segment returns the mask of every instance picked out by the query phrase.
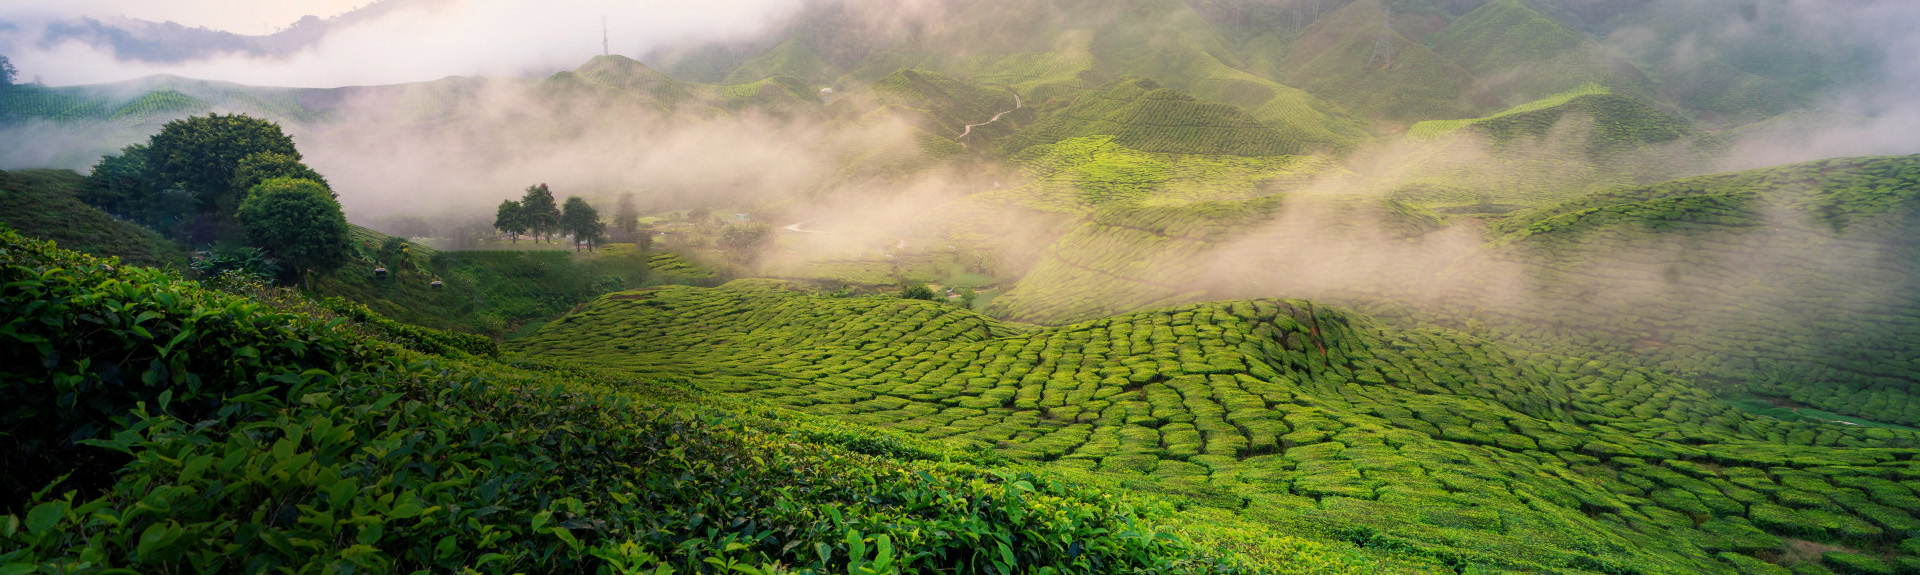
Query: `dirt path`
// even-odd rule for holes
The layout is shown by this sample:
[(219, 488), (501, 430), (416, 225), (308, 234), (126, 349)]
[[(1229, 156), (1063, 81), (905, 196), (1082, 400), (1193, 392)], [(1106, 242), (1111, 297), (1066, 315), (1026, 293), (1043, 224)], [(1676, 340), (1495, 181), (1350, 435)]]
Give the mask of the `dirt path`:
[[(1016, 103), (1016, 107), (1012, 109), (998, 113), (986, 122), (966, 125), (962, 133), (957, 139), (962, 140), (970, 134), (972, 130), (976, 127), (988, 125), (998, 121), (1002, 117), (1007, 114), (1025, 107), (1019, 94), (1010, 88), (1005, 88), (1015, 97)], [(961, 142), (964, 148), (966, 146), (966, 142)]]

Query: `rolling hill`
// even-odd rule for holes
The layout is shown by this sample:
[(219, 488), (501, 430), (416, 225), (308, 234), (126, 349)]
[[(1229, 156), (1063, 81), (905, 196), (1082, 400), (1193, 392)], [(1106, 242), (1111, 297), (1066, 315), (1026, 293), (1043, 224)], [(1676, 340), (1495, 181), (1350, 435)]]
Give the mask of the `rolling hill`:
[(1073, 138), (1104, 135), (1113, 137), (1114, 143), (1140, 152), (1245, 156), (1273, 156), (1303, 153), (1310, 150), (1306, 142), (1265, 124), (1237, 107), (1203, 101), (1146, 78), (1122, 78), (1022, 130), (1002, 146), (1009, 153)]

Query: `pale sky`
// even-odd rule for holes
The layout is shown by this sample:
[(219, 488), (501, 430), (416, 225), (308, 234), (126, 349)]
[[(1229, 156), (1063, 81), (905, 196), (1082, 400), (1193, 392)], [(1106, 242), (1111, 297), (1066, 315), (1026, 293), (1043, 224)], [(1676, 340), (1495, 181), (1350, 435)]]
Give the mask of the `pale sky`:
[(429, 81), (450, 76), (537, 76), (576, 67), (602, 52), (602, 17), (607, 18), (612, 53), (634, 57), (665, 45), (741, 38), (759, 32), (800, 7), (800, 0), (410, 0), (376, 21), (332, 29), (318, 45), (283, 59), (226, 55), (176, 65), (123, 60), (106, 48), (77, 41), (43, 42), (45, 24), (85, 17), (110, 18), (118, 16), (256, 35), (283, 28), (306, 15), (332, 17), (370, 3), (361, 0), (0, 0), (0, 53), (9, 57), (25, 81), (39, 80), (52, 86), (118, 82), (160, 73), (254, 85), (305, 87), (328, 87)]
[(200, 27), (245, 34), (261, 34), (282, 28), (306, 15), (328, 18), (365, 5), (371, 0), (46, 0), (7, 0), (14, 9), (57, 15), (120, 16), (157, 22), (172, 21), (191, 27)]

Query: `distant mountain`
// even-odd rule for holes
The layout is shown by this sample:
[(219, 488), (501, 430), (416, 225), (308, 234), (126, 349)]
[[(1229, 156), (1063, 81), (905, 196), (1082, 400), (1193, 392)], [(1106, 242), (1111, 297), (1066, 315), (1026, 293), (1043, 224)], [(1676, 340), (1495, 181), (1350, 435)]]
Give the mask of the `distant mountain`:
[(170, 21), (156, 22), (127, 18), (86, 18), (55, 22), (48, 25), (40, 42), (45, 47), (67, 42), (77, 42), (109, 50), (120, 60), (153, 63), (174, 64), (230, 55), (257, 57), (286, 57), (313, 47), (334, 30), (378, 19), (401, 7), (441, 2), (445, 0), (379, 0), (360, 8), (328, 19), (308, 15), (279, 31), (263, 35), (249, 35), (198, 27), (190, 27)]

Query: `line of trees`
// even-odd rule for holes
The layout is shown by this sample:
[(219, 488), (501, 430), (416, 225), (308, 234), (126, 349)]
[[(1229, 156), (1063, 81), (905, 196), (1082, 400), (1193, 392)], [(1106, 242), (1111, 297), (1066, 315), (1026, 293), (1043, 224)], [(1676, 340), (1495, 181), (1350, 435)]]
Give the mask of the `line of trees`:
[(579, 196), (569, 196), (563, 205), (558, 206), (548, 184), (542, 183), (527, 188), (520, 201), (504, 200), (496, 209), (495, 229), (507, 234), (515, 244), (521, 234), (530, 234), (536, 241), (551, 240), (557, 235), (572, 235), (577, 250), (583, 245), (591, 250), (598, 246), (604, 238), (606, 227), (597, 210)]

